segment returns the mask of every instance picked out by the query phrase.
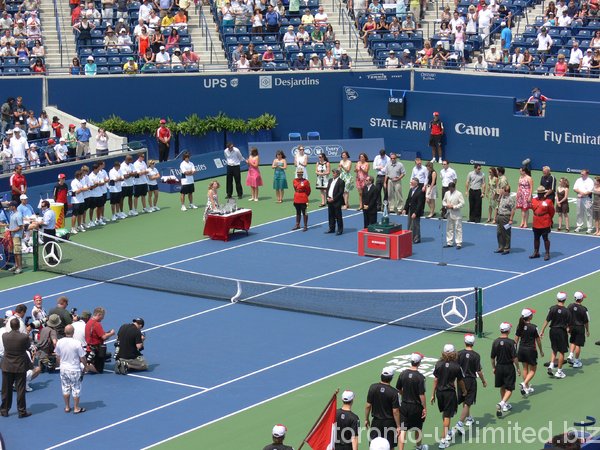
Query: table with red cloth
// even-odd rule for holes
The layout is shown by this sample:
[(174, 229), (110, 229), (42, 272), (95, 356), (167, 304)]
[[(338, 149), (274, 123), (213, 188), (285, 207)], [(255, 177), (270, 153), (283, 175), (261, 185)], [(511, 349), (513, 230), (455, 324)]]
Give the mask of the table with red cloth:
[(214, 240), (221, 240), (228, 241), (230, 234), (230, 230), (243, 230), (247, 233), (250, 228), (252, 219), (252, 210), (248, 209), (241, 209), (233, 213), (220, 215), (216, 214), (208, 214), (205, 221), (204, 231), (203, 234)]

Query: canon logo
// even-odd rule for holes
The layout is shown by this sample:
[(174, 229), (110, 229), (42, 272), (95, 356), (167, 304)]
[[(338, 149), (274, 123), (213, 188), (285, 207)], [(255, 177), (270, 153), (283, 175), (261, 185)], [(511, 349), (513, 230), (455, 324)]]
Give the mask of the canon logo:
[(477, 136), (491, 137), (500, 138), (500, 129), (495, 127), (491, 127), (475, 125), (468, 125), (464, 123), (457, 123), (455, 126), (456, 133)]

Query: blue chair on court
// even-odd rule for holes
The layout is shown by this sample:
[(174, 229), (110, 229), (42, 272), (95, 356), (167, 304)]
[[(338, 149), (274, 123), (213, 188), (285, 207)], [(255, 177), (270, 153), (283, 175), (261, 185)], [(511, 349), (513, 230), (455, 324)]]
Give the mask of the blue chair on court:
[(288, 135), (288, 140), (291, 141), (295, 140), (296, 141), (300, 141), (302, 140), (302, 136), (301, 133), (297, 132), (290, 132)]

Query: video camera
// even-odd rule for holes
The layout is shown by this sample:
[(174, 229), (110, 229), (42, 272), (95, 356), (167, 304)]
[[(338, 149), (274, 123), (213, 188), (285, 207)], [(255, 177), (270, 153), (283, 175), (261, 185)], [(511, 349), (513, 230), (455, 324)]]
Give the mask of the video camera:
[(46, 325), (48, 318), (46, 317), (39, 319), (34, 319), (30, 316), (25, 317), (25, 325), (26, 327), (30, 327), (33, 329), (38, 329)]

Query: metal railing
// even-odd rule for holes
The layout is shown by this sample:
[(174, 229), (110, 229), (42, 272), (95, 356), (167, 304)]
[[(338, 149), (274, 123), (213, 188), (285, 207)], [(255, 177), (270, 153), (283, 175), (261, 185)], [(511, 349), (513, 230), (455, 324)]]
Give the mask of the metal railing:
[(204, 13), (202, 1), (196, 4), (196, 12), (198, 13), (199, 19), (198, 25), (200, 30), (201, 35), (204, 36), (204, 42), (205, 50), (210, 52), (209, 60), (209, 64), (213, 64), (213, 55), (218, 60), (216, 53), (216, 49), (214, 44), (212, 38), (209, 27), (208, 22)]
[(342, 34), (348, 37), (348, 50), (354, 49), (354, 64), (358, 60), (360, 45), (362, 45), (363, 41), (361, 37), (354, 21), (351, 17), (345, 3), (339, 0), (337, 2), (333, 1), (332, 8), (334, 12), (337, 5), (338, 13), (338, 22), (341, 27)]
[[(57, 5), (57, 0), (53, 0), (54, 15), (55, 19), (55, 23), (57, 34), (58, 44), (60, 56), (60, 62), (61, 60), (60, 66), (63, 67), (63, 53), (62, 36), (60, 23), (59, 16), (59, 9)], [(61, 10), (61, 14), (62, 16), (62, 12)]]

